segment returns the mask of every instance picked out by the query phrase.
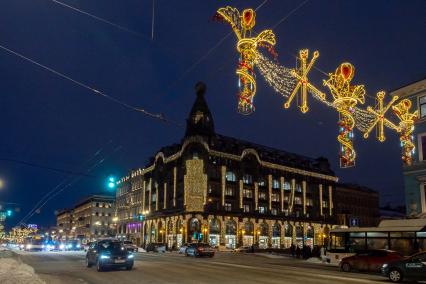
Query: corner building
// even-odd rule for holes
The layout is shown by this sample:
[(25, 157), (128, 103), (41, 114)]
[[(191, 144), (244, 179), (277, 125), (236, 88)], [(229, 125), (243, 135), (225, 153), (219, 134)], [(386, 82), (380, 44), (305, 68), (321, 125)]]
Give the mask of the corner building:
[(233, 248), (240, 246), (257, 245), (261, 248), (287, 248), (293, 243), (299, 245), (324, 245), (328, 240), (328, 231), (336, 221), (333, 206), (334, 193), (337, 180), (326, 158), (314, 159), (225, 136), (215, 133), (213, 117), (204, 98), (205, 86), (199, 82), (196, 87), (197, 96), (187, 120), (186, 133), (180, 144), (176, 144), (160, 149), (145, 168), (134, 170), (119, 181), (116, 199), (117, 236), (131, 239), (139, 245), (144, 245), (151, 242), (165, 242), (169, 248), (178, 247), (183, 243), (200, 240), (218, 246)]

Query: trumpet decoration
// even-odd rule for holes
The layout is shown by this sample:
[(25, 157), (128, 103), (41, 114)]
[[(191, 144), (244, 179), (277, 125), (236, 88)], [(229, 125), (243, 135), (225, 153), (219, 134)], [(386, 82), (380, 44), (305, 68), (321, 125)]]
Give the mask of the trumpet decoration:
[(355, 106), (359, 103), (363, 104), (365, 101), (365, 90), (363, 85), (352, 86), (350, 83), (354, 76), (355, 70), (354, 66), (349, 63), (342, 63), (336, 70), (334, 74), (329, 74), (329, 79), (323, 81), (324, 85), (328, 87), (334, 99), (333, 105), (339, 113), (339, 134), (337, 138), (338, 142), (341, 144), (339, 153), (340, 165), (342, 168), (351, 167), (355, 165), (356, 152), (355, 152), (353, 144), (353, 136), (354, 138), (353, 130), (355, 126), (355, 121), (353, 115)]
[[(328, 79), (322, 81), (333, 98), (327, 100), (327, 95), (312, 84), (308, 76), (319, 56), (319, 52), (315, 50), (309, 60), (309, 49), (300, 50), (297, 59), (300, 64), (298, 68), (292, 69), (279, 65), (274, 47), (276, 43), (275, 34), (270, 30), (264, 30), (256, 36), (252, 35), (256, 16), (254, 9), (245, 9), (241, 13), (236, 9), (228, 6), (217, 10), (215, 18), (229, 24), (237, 37), (237, 50), (240, 55), (239, 63), (236, 72), (238, 76), (239, 93), (238, 98), (238, 111), (243, 114), (251, 114), (254, 110), (253, 100), (256, 93), (256, 76), (254, 70), (255, 66), (259, 69), (260, 73), (274, 90), (286, 98), (284, 108), (289, 108), (295, 99), (300, 102), (299, 107), (302, 113), (307, 113), (309, 109), (308, 102), (308, 92), (321, 103), (336, 110), (339, 114), (339, 127), (337, 139), (340, 145), (339, 153), (340, 167), (345, 168), (355, 166), (356, 154), (354, 147), (354, 129), (361, 131), (364, 138), (368, 138), (373, 129), (376, 128), (377, 138), (380, 142), (386, 141), (384, 131), (386, 127), (399, 133), (402, 150), (402, 160), (405, 165), (412, 165), (412, 156), (415, 150), (412, 134), (414, 129), (414, 124), (418, 116), (418, 111), (410, 112), (411, 101), (407, 99), (399, 101), (397, 96), (393, 96), (385, 106), (384, 99), (386, 93), (382, 91), (378, 92), (375, 107), (369, 106), (365, 109), (358, 107), (365, 103), (365, 89), (363, 85), (350, 85), (355, 73), (355, 67), (349, 62), (341, 63), (334, 73), (328, 73)], [(390, 111), (399, 119), (399, 123), (395, 123), (384, 116)], [(273, 61), (259, 51), (259, 47), (264, 48), (273, 56)]]
[(238, 76), (239, 95), (238, 106), (238, 111), (243, 114), (250, 114), (255, 110), (253, 100), (256, 93), (256, 76), (254, 70), (255, 63), (258, 56), (258, 47), (265, 47), (270, 50), (274, 50), (272, 48), (276, 43), (275, 36), (272, 30), (264, 30), (256, 36), (252, 36), (252, 30), (255, 25), (255, 21), (256, 15), (254, 9), (247, 9), (243, 10), (241, 16), (237, 9), (228, 6), (217, 10), (216, 19), (220, 19), (230, 24), (237, 38), (237, 51), (241, 54), (236, 72)]

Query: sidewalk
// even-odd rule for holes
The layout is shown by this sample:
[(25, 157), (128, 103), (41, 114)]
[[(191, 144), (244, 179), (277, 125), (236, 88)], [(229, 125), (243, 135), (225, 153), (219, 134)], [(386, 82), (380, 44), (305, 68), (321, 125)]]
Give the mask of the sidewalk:
[(22, 262), (18, 255), (11, 251), (6, 249), (0, 248), (0, 284), (46, 284), (40, 278), (34, 271), (32, 267)]

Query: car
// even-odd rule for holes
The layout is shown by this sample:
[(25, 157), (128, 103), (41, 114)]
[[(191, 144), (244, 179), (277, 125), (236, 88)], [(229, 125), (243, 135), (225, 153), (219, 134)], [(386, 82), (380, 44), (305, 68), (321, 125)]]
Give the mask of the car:
[(346, 257), (341, 259), (340, 266), (341, 270), (345, 272), (350, 272), (351, 270), (366, 271), (375, 272), (379, 272), (383, 264), (396, 260), (399, 260), (403, 258), (403, 256), (397, 252), (389, 250), (364, 250), (366, 251), (361, 251), (352, 256)]
[(138, 251), (138, 247), (135, 245), (134, 245), (132, 241), (123, 241), (124, 246), (127, 250), (132, 252), (136, 252)]
[(184, 243), (186, 244), (181, 245), (178, 251), (179, 254), (185, 254), (186, 252), (186, 250), (188, 246), (188, 244)]
[(146, 247), (146, 251), (148, 252), (152, 251), (153, 252), (158, 252), (165, 253), (166, 249), (166, 248), (165, 244), (161, 243), (149, 243)]
[(119, 241), (115, 240), (104, 240), (92, 243), (86, 255), (86, 266), (90, 268), (95, 264), (98, 272), (103, 271), (107, 268), (125, 268), (128, 270), (132, 270), (134, 263), (134, 254), (126, 250), (123, 243)]
[(237, 248), (232, 251), (234, 252), (247, 252), (251, 251), (252, 247), (250, 246), (244, 246)]
[(188, 256), (193, 255), (191, 256), (197, 257), (206, 256), (213, 257), (215, 253), (215, 251), (209, 244), (205, 243), (191, 243), (186, 250), (185, 255)]
[(78, 251), (82, 249), (80, 241), (76, 240), (70, 240), (64, 244), (64, 249), (70, 251)]
[(404, 279), (407, 279), (417, 281), (426, 281), (426, 252), (421, 252), (411, 256), (398, 260), (383, 264), (381, 268), (381, 273), (386, 277), (392, 282), (400, 282)]

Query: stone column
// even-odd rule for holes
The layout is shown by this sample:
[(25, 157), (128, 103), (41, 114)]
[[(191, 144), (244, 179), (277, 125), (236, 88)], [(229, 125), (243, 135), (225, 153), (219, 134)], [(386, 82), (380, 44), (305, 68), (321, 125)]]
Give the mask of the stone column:
[(151, 212), (152, 195), (152, 178), (150, 178), (149, 181), (149, 186), (148, 184), (149, 190), (149, 194), (148, 198), (149, 196), (148, 207), (148, 211)]
[(329, 211), (330, 217), (333, 213), (333, 202), (332, 187), (330, 184), (328, 188), (329, 192)]
[(258, 211), (258, 183), (256, 182), (254, 182), (254, 194), (255, 206), (254, 211)]
[(165, 181), (163, 189), (164, 191), (164, 196), (163, 209), (166, 209), (167, 207), (167, 184)]
[(145, 210), (145, 205), (146, 199), (145, 201), (146, 197), (145, 198), (146, 190), (146, 182), (144, 178), (143, 182), (142, 195), (142, 212), (146, 211)]
[(243, 180), (240, 180), (239, 183), (239, 207), (242, 208), (243, 208)]
[(303, 214), (306, 215), (306, 205), (307, 207), (306, 202), (306, 181), (302, 181), (303, 198)]
[(281, 205), (281, 212), (284, 212), (284, 181), (285, 183), (284, 177), (280, 177), (280, 183), (281, 199), (280, 197)]
[(158, 211), (159, 209), (159, 186), (157, 182), (155, 184), (156, 195), (155, 210)]
[(323, 189), (323, 185), (321, 184), (319, 184), (319, 200), (320, 206), (319, 204), (320, 210), (320, 216), (323, 216), (323, 199), (322, 195), (323, 195), (322, 193)]
[(222, 208), (225, 204), (225, 196), (226, 178), (226, 166), (221, 166), (221, 202)]
[(273, 209), (272, 208), (272, 175), (269, 174), (268, 177), (268, 196), (269, 210)]
[(177, 179), (177, 170), (176, 165), (173, 170), (173, 207), (176, 207), (176, 195)]

